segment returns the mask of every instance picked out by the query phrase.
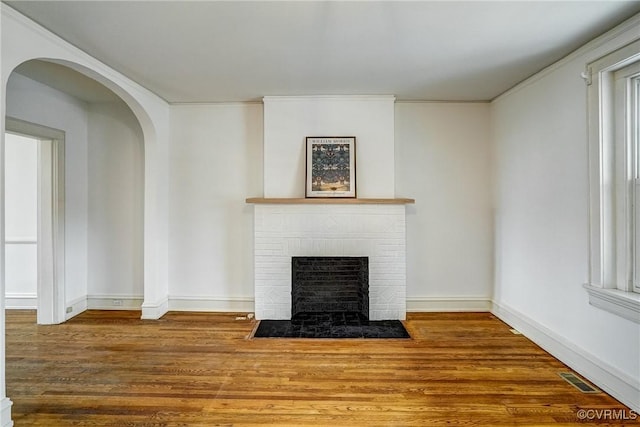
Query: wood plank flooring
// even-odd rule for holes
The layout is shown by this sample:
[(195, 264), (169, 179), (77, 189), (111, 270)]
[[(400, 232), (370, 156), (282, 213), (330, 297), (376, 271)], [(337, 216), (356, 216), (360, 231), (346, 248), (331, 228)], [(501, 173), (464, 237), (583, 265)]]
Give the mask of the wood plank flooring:
[(120, 311), (88, 311), (62, 325), (36, 326), (35, 311), (7, 311), (6, 359), (7, 393), (14, 403), (12, 410), (15, 426), (261, 426), (265, 425), (310, 426), (506, 426), (576, 425), (578, 409), (628, 409), (606, 394), (589, 395), (580, 393), (557, 375), (569, 369), (525, 338), (511, 333), (509, 327), (488, 313), (465, 313), (409, 314), (406, 326), (413, 340), (346, 340), (248, 339), (256, 323), (249, 320), (236, 320), (236, 313), (169, 313), (158, 321), (139, 320), (140, 312)]

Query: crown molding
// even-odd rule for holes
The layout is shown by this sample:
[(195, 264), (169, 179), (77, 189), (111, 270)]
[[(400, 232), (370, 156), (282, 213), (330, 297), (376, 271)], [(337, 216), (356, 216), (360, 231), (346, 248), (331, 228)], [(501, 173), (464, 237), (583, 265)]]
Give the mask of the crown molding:
[[(498, 102), (507, 97), (535, 83), (550, 74), (582, 56), (587, 55), (592, 51), (605, 45), (624, 35), (628, 32), (631, 34), (628, 40), (612, 50), (632, 42), (640, 38), (637, 30), (640, 25), (640, 12), (632, 17), (601, 35), (583, 45), (567, 55), (540, 71), (527, 78), (491, 100), (491, 103)], [(595, 57), (586, 59), (585, 64), (593, 61), (604, 55), (596, 55)]]
[(266, 96), (262, 98), (263, 102), (285, 102), (308, 101), (323, 101), (327, 100), (336, 101), (391, 101), (395, 102), (396, 98), (394, 95), (312, 95), (310, 96)]

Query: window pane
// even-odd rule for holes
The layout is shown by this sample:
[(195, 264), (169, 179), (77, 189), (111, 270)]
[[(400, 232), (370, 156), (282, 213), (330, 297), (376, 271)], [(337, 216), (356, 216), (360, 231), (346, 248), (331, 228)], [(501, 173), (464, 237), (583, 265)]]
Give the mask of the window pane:
[(634, 180), (635, 186), (633, 208), (634, 212), (633, 219), (634, 252), (633, 281), (633, 290), (640, 293), (640, 76), (637, 76), (630, 80), (630, 93), (629, 112), (628, 116), (629, 120), (629, 134), (634, 152)]

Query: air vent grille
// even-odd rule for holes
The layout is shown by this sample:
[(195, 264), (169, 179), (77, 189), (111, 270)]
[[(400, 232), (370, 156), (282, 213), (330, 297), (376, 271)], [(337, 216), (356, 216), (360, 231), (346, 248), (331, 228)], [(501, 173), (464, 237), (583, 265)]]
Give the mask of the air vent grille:
[(590, 384), (575, 374), (571, 372), (562, 372), (558, 374), (563, 378), (563, 379), (583, 393), (595, 394), (596, 393), (601, 393), (601, 391)]

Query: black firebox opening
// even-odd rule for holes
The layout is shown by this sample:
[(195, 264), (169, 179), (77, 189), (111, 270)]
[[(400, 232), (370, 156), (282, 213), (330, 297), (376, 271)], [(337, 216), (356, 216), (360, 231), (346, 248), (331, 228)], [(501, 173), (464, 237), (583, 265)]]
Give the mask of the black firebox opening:
[(345, 257), (327, 256), (325, 257), (292, 257), (292, 320), (303, 318), (308, 314), (327, 313), (342, 313), (355, 316), (364, 321), (369, 320), (369, 286), (368, 257)]

